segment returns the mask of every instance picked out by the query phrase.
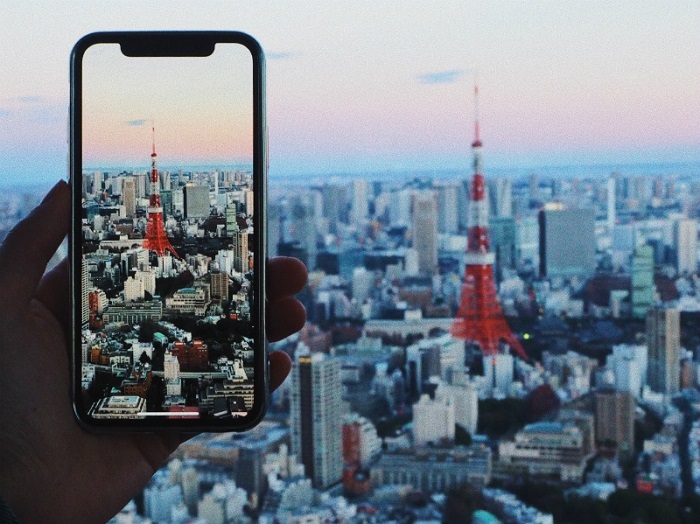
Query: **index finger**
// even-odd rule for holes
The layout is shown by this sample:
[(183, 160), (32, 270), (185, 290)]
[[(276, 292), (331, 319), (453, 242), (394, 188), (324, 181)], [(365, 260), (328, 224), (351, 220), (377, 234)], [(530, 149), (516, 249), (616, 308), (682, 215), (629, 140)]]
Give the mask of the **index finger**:
[(303, 289), (307, 281), (307, 270), (303, 263), (297, 259), (292, 257), (280, 257), (272, 257), (268, 260), (267, 291), (268, 300), (273, 301), (296, 294)]

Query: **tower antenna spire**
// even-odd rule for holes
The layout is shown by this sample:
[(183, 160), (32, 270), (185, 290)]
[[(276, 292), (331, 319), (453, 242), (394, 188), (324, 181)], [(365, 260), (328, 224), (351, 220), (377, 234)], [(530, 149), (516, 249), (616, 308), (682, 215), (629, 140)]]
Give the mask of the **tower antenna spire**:
[(156, 157), (155, 138), (155, 129), (154, 120), (152, 123), (152, 157)]
[(475, 142), (480, 142), (479, 123), (479, 108), (478, 85), (478, 79), (475, 74), (474, 87), (474, 132)]

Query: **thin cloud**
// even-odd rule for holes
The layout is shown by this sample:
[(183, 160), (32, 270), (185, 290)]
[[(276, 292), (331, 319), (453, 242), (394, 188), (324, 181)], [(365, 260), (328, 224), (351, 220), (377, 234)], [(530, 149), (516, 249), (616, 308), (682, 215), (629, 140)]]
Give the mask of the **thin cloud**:
[(144, 126), (149, 121), (146, 119), (134, 119), (136, 120), (131, 120), (124, 123), (128, 126)]
[(34, 95), (27, 95), (25, 96), (21, 96), (17, 98), (18, 101), (22, 103), (37, 103), (42, 102), (42, 97)]
[(2, 118), (9, 117), (11, 113), (9, 110), (4, 109), (0, 108), (0, 118)]
[(443, 84), (455, 82), (465, 74), (464, 70), (449, 70), (447, 71), (443, 71), (421, 74), (417, 76), (420, 83), (429, 85), (436, 84)]

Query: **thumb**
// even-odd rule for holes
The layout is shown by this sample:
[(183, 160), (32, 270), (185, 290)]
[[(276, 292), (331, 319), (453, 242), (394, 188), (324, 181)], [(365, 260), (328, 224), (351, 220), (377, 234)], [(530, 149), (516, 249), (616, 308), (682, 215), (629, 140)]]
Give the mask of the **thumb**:
[(48, 263), (67, 233), (70, 219), (70, 198), (69, 185), (61, 179), (49, 192), (39, 205), (10, 231), (0, 249), (0, 291), (4, 296), (4, 300), (20, 305), (26, 304), (33, 296)]

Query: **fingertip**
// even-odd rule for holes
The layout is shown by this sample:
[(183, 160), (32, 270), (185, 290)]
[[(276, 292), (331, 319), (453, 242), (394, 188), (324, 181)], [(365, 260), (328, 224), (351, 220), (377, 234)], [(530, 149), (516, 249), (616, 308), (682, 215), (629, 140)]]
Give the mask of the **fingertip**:
[(269, 341), (274, 342), (282, 339), (298, 331), (304, 326), (307, 317), (304, 305), (298, 300), (292, 297), (287, 297), (282, 299), (269, 303), (268, 308), (266, 333)]
[(292, 295), (297, 293), (303, 289), (307, 282), (308, 274), (306, 267), (301, 261), (293, 257), (279, 256), (268, 259), (268, 264), (267, 293), (270, 300)]
[(285, 351), (274, 351), (269, 355), (270, 371), (270, 390), (271, 392), (277, 389), (285, 380), (291, 371), (292, 365), (291, 357)]

